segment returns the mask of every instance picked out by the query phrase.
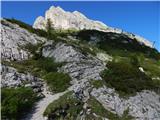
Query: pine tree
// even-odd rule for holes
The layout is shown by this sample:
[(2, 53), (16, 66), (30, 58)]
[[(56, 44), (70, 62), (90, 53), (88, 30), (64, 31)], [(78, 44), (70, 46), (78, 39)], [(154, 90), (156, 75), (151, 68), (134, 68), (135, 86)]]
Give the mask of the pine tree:
[(47, 29), (48, 39), (52, 38), (51, 37), (52, 24), (51, 20), (49, 19), (47, 19), (47, 28), (46, 26)]

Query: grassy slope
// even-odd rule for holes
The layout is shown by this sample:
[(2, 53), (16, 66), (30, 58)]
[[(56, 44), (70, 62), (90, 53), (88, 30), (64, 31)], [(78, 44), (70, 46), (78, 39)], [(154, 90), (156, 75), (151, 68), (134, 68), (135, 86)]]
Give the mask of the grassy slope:
[[(125, 35), (109, 32), (108, 33), (102, 32), (95, 30), (85, 30), (78, 32), (78, 33), (77, 37), (82, 40), (90, 42), (90, 36), (94, 35), (98, 36), (99, 40), (100, 38), (101, 40), (97, 42), (97, 47), (104, 50), (108, 53), (114, 56), (118, 55), (123, 56), (127, 56), (134, 53), (138, 54), (142, 53), (147, 57), (156, 59), (160, 59), (160, 54), (156, 49), (148, 47), (144, 45), (139, 43), (136, 39), (131, 39)], [(126, 43), (123, 42), (125, 41)]]

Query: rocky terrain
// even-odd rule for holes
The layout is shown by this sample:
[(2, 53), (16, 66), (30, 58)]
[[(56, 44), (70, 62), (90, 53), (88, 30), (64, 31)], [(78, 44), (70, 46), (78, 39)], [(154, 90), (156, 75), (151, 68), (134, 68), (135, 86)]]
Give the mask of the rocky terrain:
[(37, 43), (45, 41), (45, 38), (40, 37), (35, 35), (36, 34), (32, 34), (26, 30), (21, 28), (17, 25), (16, 24), (12, 24), (6, 21), (5, 20), (1, 26), (1, 35), (2, 39), (1, 40), (1, 47), (2, 47), (1, 51), (2, 59), (7, 60), (23, 60), (28, 59), (31, 54), (26, 51), (24, 47), (24, 45), (31, 43), (32, 44), (37, 44)]
[[(96, 46), (100, 41), (104, 41), (106, 36), (99, 36), (98, 32), (88, 38), (92, 41), (82, 42), (81, 39), (86, 39), (78, 33), (75, 34), (62, 32), (64, 36), (58, 33), (57, 34), (53, 33), (53, 39), (47, 38), (44, 36), (48, 33), (44, 31), (45, 35), (38, 35), (28, 30), (26, 26), (20, 22), (15, 22), (15, 20), (10, 20), (1, 19), (1, 34), (2, 38), (1, 42), (2, 70), (2, 79), (1, 83), (2, 89), (7, 88), (14, 88), (16, 89), (20, 87), (30, 88), (41, 98), (33, 104), (33, 108), (29, 112), (25, 112), (21, 119), (26, 120), (56, 120), (60, 119), (89, 120), (133, 120), (131, 119), (140, 120), (160, 120), (160, 95), (156, 90), (144, 89), (133, 94), (122, 96), (118, 90), (112, 86), (107, 84), (102, 74), (104, 70), (109, 70), (107, 65), (111, 62), (118, 62), (122, 59), (129, 64), (131, 63), (127, 61), (129, 57), (125, 55), (134, 53), (127, 48), (123, 51), (124, 57), (116, 51), (116, 56), (114, 51), (109, 53), (100, 47)], [(78, 30), (87, 29), (93, 29), (105, 31), (107, 35), (113, 32), (115, 36), (108, 36), (116, 45), (116, 40), (121, 38), (116, 36), (123, 36), (124, 38), (121, 43), (125, 45), (124, 39), (131, 41), (136, 39), (139, 43), (138, 45), (143, 47), (137, 52), (147, 56), (142, 62), (156, 58), (149, 58), (145, 51), (145, 45), (147, 51), (154, 51), (149, 42), (144, 39), (140, 38), (136, 35), (129, 34), (122, 31), (118, 33), (118, 30), (109, 27), (100, 22), (96, 21), (90, 20), (82, 14), (78, 12), (66, 12), (59, 7), (52, 7), (45, 13), (45, 18), (41, 17), (37, 18), (33, 26), (34, 28), (28, 27), (34, 31), (38, 31), (33, 28), (45, 29), (47, 22), (47, 18), (51, 19), (53, 27), (58, 29), (73, 29), (77, 28)], [(138, 72), (146, 72), (142, 75), (154, 78), (159, 78), (159, 64), (159, 60), (153, 60), (157, 62), (149, 65), (152, 65), (155, 71), (154, 73), (144, 66), (144, 71), (143, 68), (143, 64), (140, 65), (142, 70), (140, 71), (139, 68), (135, 68)], [(55, 86), (54, 80), (59, 77), (59, 73), (63, 73), (69, 75), (70, 79), (69, 83), (67, 87), (63, 87), (64, 82), (58, 86)], [(51, 68), (47, 69), (47, 66), (57, 65), (58, 66), (56, 70)], [(52, 58), (54, 64), (49, 63), (46, 58)], [(67, 78), (60, 76), (59, 84), (60, 83)], [(66, 88), (64, 91), (58, 91), (58, 87)], [(38, 45), (37, 49), (31, 51), (32, 45), (36, 48), (36, 45)], [(3, 96), (2, 105), (6, 103)], [(156, 79), (157, 85), (159, 85), (159, 79)], [(43, 60), (47, 61), (43, 66)], [(156, 51), (156, 55), (160, 55)], [(61, 63), (61, 66), (56, 64)], [(51, 87), (55, 88), (52, 91)], [(30, 50), (29, 48), (25, 46), (30, 46)], [(40, 63), (42, 66), (38, 67)], [(4, 120), (6, 117), (4, 113)], [(152, 86), (156, 88), (158, 86)], [(56, 77), (50, 76), (55, 75)]]

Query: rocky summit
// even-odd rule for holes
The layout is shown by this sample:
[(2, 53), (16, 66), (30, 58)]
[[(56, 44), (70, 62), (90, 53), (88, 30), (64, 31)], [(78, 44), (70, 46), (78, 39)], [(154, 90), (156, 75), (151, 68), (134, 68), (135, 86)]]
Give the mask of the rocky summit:
[[(79, 12), (65, 12), (62, 8), (53, 6), (46, 12), (45, 17), (38, 17), (34, 23), (33, 27), (21, 21), (13, 19), (1, 19), (1, 58), (2, 67), (1, 71), (2, 79), (1, 83), (2, 91), (2, 120), (8, 120), (12, 119), (21, 120), (77, 120), (160, 120), (160, 54), (147, 40), (132, 34), (116, 29), (111, 28), (100, 22), (91, 20)], [(50, 32), (46, 29), (47, 19), (51, 20), (52, 26)]]
[(89, 19), (81, 13), (77, 11), (72, 12), (68, 12), (64, 11), (61, 7), (56, 7), (52, 6), (49, 8), (50, 9), (46, 11), (45, 16), (46, 17), (39, 16), (35, 21), (33, 27), (35, 28), (44, 29), (46, 28), (47, 20), (48, 19), (50, 19), (52, 21), (52, 25), (54, 28), (63, 29), (78, 29), (76, 30), (83, 29), (96, 29), (103, 30), (107, 28), (107, 26), (103, 23), (99, 21), (94, 21)]
[(51, 22), (51, 26), (55, 29), (64, 29), (79, 30), (88, 29), (92, 30), (92, 29), (108, 32), (112, 32), (124, 34), (128, 36), (132, 39), (134, 39), (134, 38), (140, 42), (141, 42), (148, 46), (152, 47), (152, 43), (145, 39), (140, 36), (127, 32), (126, 32), (121, 29), (113, 28), (106, 25), (102, 22), (89, 19), (84, 15), (81, 13), (77, 11), (71, 12), (65, 11), (60, 7), (51, 6), (45, 13), (45, 17), (41, 16), (37, 17), (33, 25), (33, 27), (39, 29), (43, 29), (45, 30), (47, 26), (47, 20), (49, 19)]

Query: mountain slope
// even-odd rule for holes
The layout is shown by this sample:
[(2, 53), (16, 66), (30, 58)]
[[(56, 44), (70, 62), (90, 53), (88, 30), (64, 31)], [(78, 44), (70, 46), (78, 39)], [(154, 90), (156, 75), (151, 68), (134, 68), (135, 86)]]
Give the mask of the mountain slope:
[[(77, 31), (53, 30), (50, 36), (47, 36), (47, 32), (34, 29), (20, 21), (12, 20), (1, 20), (2, 28), (2, 39), (3, 43), (1, 48), (5, 49), (1, 52), (2, 56), (2, 64), (6, 67), (12, 67), (12, 69), (2, 69), (2, 80), (2, 89), (13, 87), (13, 88), (22, 87), (32, 88), (35, 93), (44, 98), (37, 102), (37, 107), (43, 107), (41, 103), (47, 104), (48, 106), (44, 113), (44, 116), (49, 119), (107, 119), (111, 120), (115, 119), (120, 120), (129, 119), (144, 120), (142, 119), (153, 120), (151, 119), (158, 120), (160, 117), (160, 104), (159, 97), (160, 99), (159, 91), (160, 81), (159, 83), (160, 76), (159, 72), (160, 68), (159, 53), (154, 49), (139, 43), (130, 43), (130, 38), (125, 35), (110, 32), (106, 32), (91, 30)], [(63, 95), (55, 100), (54, 95), (57, 96), (63, 89), (67, 90), (67, 86), (71, 93)], [(46, 103), (47, 95), (43, 94), (47, 88), (48, 95), (54, 100), (52, 104)], [(42, 117), (43, 112), (37, 111), (33, 114), (32, 110), (30, 116), (38, 115)], [(20, 51), (25, 50), (28, 56), (24, 59), (21, 56)], [(70, 82), (62, 82), (69, 78), (63, 75), (64, 73), (70, 76)], [(6, 100), (2, 99), (3, 107), (7, 106)], [(14, 83), (18, 81), (23, 84), (10, 85), (9, 83)], [(155, 53), (156, 58), (148, 54), (148, 52)], [(9, 48), (10, 49), (17, 48), (7, 53), (5, 50)], [(100, 45), (103, 44), (110, 48), (106, 49)], [(12, 56), (16, 55), (17, 57), (4, 56), (6, 53)], [(40, 79), (41, 86), (37, 86)], [(9, 82), (7, 86), (4, 85), (5, 82)], [(108, 82), (111, 78), (114, 81)], [(117, 52), (121, 49), (121, 54)], [(27, 77), (29, 73), (32, 77)], [(27, 112), (23, 112), (25, 117)], [(131, 90), (131, 93), (125, 90)], [(24, 30), (26, 34), (22, 34)], [(24, 80), (23, 76), (27, 76)], [(128, 82), (121, 81), (123, 80), (128, 81)], [(20, 77), (17, 77), (17, 73)], [(41, 108), (36, 110), (42, 110)], [(114, 52), (110, 50), (115, 50)], [(146, 83), (148, 84), (141, 84)]]

